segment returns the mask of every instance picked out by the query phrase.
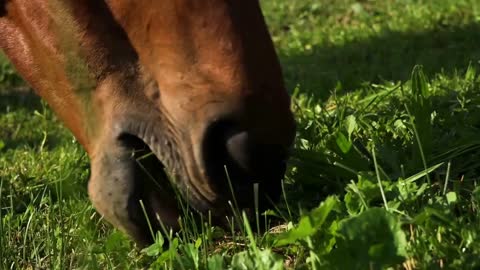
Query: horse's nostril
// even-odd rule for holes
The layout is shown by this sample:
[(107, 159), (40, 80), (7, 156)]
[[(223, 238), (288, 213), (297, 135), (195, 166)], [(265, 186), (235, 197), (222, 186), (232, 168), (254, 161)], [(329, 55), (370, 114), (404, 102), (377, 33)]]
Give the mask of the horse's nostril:
[(246, 131), (241, 131), (236, 133), (230, 133), (225, 142), (228, 158), (250, 175), (261, 178), (267, 178), (263, 181), (267, 181), (272, 178), (281, 178), (285, 170), (285, 161), (287, 157), (287, 152), (286, 147), (279, 145), (259, 143)]
[(249, 138), (249, 134), (245, 131), (243, 131), (232, 135), (226, 139), (226, 147), (227, 153), (232, 160), (240, 167), (248, 172), (252, 169), (252, 160), (251, 145), (251, 141)]
[[(244, 128), (232, 122), (220, 121), (211, 125), (205, 135), (205, 140), (203, 146), (203, 151), (207, 173), (210, 179), (214, 182), (225, 197), (236, 196), (237, 203), (247, 208), (252, 207), (254, 193), (253, 184), (258, 183), (261, 209), (269, 204), (270, 201), (276, 201), (280, 195), (281, 187), (281, 181), (285, 172), (288, 146), (260, 141), (255, 132)], [(230, 191), (234, 191), (232, 195)]]

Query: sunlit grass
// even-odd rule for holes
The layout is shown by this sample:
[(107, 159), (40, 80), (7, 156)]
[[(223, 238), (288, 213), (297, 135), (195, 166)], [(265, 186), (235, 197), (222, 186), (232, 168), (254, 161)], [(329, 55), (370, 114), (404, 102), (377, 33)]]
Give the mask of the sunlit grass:
[(365, 1), (339, 0), (271, 1), (261, 1), (284, 69), (297, 121), (298, 131), (281, 202), (266, 214), (276, 216), (279, 222), (270, 224), (266, 233), (255, 233), (255, 227), (263, 226), (266, 218), (259, 213), (257, 220), (245, 221), (246, 215), (237, 209), (230, 221), (231, 227), (224, 230), (211, 226), (208, 215), (198, 219), (185, 206), (181, 233), (156, 234), (156, 243), (143, 251), (137, 249), (129, 239), (102, 220), (89, 202), (86, 190), (89, 172), (88, 158), (79, 145), (43, 102), (28, 92), (9, 90), (23, 85), (4, 59), (0, 60), (0, 269), (135, 269), (146, 267), (162, 269), (383, 269), (390, 266), (394, 269), (474, 269), (480, 267), (480, 242), (479, 225), (480, 190), (478, 186), (480, 163), (480, 79), (478, 75), (480, 55), (480, 4), (473, 0), (405, 1)]

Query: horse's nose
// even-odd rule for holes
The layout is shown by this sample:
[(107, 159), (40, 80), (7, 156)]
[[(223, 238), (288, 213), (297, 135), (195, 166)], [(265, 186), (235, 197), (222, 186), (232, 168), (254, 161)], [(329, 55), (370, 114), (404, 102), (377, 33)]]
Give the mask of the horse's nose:
[[(286, 164), (291, 144), (290, 125), (275, 125), (268, 122), (262, 126), (223, 118), (210, 124), (204, 137), (203, 150), (204, 163), (207, 175), (217, 187), (222, 198), (230, 199), (231, 195), (235, 196), (240, 207), (249, 208), (254, 206), (254, 196), (258, 196), (259, 210), (271, 206), (270, 203), (278, 200), (281, 194), (281, 183), (286, 170)], [(255, 184), (258, 184), (258, 194), (254, 194)]]
[[(272, 144), (265, 142), (265, 137), (261, 142), (253, 130), (242, 129), (235, 125), (229, 124), (225, 125), (219, 125), (211, 135), (214, 141), (206, 151), (217, 154), (211, 155), (208, 163), (218, 168), (216, 172), (224, 175), (215, 178), (220, 180), (220, 185), (227, 189), (228, 194), (229, 180), (239, 204), (245, 207), (252, 207), (254, 201), (253, 197), (254, 185), (258, 183), (259, 208), (264, 209), (269, 206), (271, 202), (278, 200), (281, 192), (281, 182), (285, 173), (289, 146), (284, 145)], [(221, 171), (218, 171), (219, 166)]]

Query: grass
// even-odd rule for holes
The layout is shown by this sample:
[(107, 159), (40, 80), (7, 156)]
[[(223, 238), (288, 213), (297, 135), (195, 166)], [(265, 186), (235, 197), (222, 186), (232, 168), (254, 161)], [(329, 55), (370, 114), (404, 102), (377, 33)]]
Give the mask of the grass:
[(4, 58), (0, 59), (0, 248), (0, 269), (112, 269), (150, 268), (158, 269), (370, 269), (478, 269), (480, 265), (480, 189), (478, 185), (480, 166), (480, 79), (478, 75), (480, 55), (480, 2), (473, 0), (390, 0), (386, 1), (318, 0), (276, 1), (266, 0), (262, 3), (284, 70), (287, 84), (293, 96), (293, 107), (298, 121), (298, 132), (294, 152), (284, 184), (284, 198), (277, 208), (266, 214), (279, 216), (283, 222), (262, 235), (253, 233), (248, 222), (241, 221), (241, 231), (223, 231), (203, 223), (194, 227), (187, 211), (184, 217), (186, 229), (177, 235), (167, 235), (169, 245), (163, 248), (164, 239), (158, 234), (156, 244), (142, 251), (137, 250), (125, 236), (100, 219), (88, 201), (86, 187), (89, 171), (88, 158), (72, 136), (58, 121), (46, 105), (28, 91), (10, 90), (25, 87)]

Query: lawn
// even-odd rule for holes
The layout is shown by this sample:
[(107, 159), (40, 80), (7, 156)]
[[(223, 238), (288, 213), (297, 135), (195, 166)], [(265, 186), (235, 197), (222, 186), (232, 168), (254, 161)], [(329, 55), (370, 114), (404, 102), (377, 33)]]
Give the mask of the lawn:
[(185, 229), (177, 234), (158, 236), (155, 245), (139, 251), (130, 240), (101, 219), (89, 202), (86, 190), (89, 173), (88, 157), (69, 131), (65, 129), (48, 107), (25, 86), (4, 57), (0, 56), (0, 269), (256, 269), (480, 269), (480, 103), (480, 0), (262, 0), (262, 4), (283, 68), (298, 126), (294, 151), (284, 183), (284, 195), (277, 208), (265, 213), (279, 219), (264, 233), (255, 233), (238, 212), (239, 230), (222, 230), (207, 223), (193, 224), (190, 212), (183, 215)]

